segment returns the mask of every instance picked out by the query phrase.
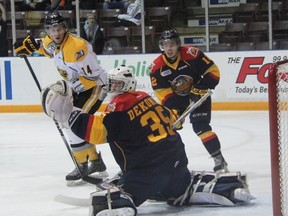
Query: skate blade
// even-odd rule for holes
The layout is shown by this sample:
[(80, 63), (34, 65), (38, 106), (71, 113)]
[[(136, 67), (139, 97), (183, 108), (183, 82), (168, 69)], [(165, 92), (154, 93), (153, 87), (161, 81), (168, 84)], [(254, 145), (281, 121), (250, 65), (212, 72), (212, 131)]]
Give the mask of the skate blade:
[(123, 216), (121, 215), (130, 216), (135, 216), (136, 214), (135, 210), (133, 208), (129, 207), (121, 207), (123, 208), (113, 209), (106, 209), (95, 214), (97, 215), (94, 216)]
[(218, 175), (226, 173), (230, 173), (229, 172), (228, 168), (224, 168), (216, 171), (214, 172)]
[(66, 179), (66, 184), (68, 187), (72, 187), (79, 186), (87, 184), (87, 182), (81, 179), (77, 180), (71, 180), (67, 181)]
[(101, 180), (106, 181), (108, 178), (109, 174), (105, 171), (101, 172), (90, 173), (92, 174), (88, 175), (95, 178), (103, 179)]
[[(70, 187), (79, 186), (87, 184), (88, 182), (85, 181), (81, 179), (77, 179), (79, 180), (66, 180), (66, 185)], [(107, 180), (109, 175), (107, 175), (109, 174), (105, 171), (101, 172), (96, 172), (89, 175), (90, 176), (94, 178), (103, 179), (101, 180), (105, 181)]]

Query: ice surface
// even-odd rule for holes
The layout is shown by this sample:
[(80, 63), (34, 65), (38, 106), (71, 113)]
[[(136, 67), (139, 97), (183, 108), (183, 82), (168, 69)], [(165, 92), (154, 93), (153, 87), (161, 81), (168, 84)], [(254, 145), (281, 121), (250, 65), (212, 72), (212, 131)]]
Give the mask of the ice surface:
[[(88, 198), (91, 192), (95, 191), (95, 186), (88, 184), (77, 187), (67, 187), (65, 183), (65, 175), (74, 169), (74, 165), (62, 140), (52, 120), (41, 113), (25, 113), (21, 114), (0, 114), (0, 213), (4, 216), (88, 216), (88, 207), (78, 207), (56, 202), (54, 198), (60, 195), (81, 198)], [(214, 111), (211, 124), (218, 135), (222, 145), (222, 152), (229, 165), (230, 171), (239, 171), (243, 173), (247, 173), (249, 186), (252, 193), (256, 198), (249, 206), (233, 207), (193, 207), (178, 208), (170, 207), (163, 203), (156, 203), (146, 202), (138, 208), (139, 215), (147, 215), (152, 216), (161, 215), (170, 216), (174, 215), (213, 216), (272, 216), (271, 184), (269, 134), (268, 111)], [(192, 131), (191, 126), (187, 120), (181, 133), (189, 159), (189, 169), (210, 171), (213, 166), (213, 162), (197, 137)], [(112, 176), (118, 172), (118, 168), (107, 145), (102, 145), (98, 147), (108, 168), (108, 173)]]

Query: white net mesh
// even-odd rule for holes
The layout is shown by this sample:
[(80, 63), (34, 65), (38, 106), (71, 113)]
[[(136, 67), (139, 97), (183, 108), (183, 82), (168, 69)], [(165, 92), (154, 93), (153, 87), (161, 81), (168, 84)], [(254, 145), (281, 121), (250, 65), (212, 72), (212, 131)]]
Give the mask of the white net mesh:
[(282, 215), (288, 215), (288, 63), (278, 66), (276, 75), (277, 103), (277, 113), (278, 135), (278, 149), (280, 162), (279, 166), (280, 170), (280, 186), (281, 190), (280, 194), (281, 198), (281, 207)]

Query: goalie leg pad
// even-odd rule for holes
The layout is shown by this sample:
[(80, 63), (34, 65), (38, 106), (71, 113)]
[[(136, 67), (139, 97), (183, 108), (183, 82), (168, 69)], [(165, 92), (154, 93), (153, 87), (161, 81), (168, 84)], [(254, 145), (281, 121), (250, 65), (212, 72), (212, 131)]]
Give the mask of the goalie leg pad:
[(251, 200), (255, 199), (250, 193), (248, 186), (246, 182), (246, 175), (241, 175), (241, 172), (233, 173), (226, 173), (222, 174), (210, 173), (200, 173), (194, 172), (193, 182), (190, 194), (191, 194), (189, 202), (192, 204), (200, 204), (204, 205), (208, 204), (226, 206), (231, 206), (244, 204), (248, 204)]
[(122, 192), (116, 187), (112, 187), (112, 188), (107, 190), (97, 191), (93, 193), (90, 195), (90, 199), (91, 205), (89, 211), (90, 211), (89, 215), (92, 216), (98, 216), (117, 215), (121, 215), (134, 216), (137, 214), (137, 210), (131, 198), (127, 195)]

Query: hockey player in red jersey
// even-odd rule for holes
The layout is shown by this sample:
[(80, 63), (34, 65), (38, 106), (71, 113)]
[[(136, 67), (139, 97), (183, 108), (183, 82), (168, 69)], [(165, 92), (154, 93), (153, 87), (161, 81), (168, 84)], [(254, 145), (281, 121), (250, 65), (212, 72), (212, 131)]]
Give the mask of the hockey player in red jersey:
[[(15, 50), (18, 56), (28, 56), (35, 52), (45, 55), (46, 57), (53, 58), (55, 64), (60, 75), (67, 81), (69, 86), (73, 89), (74, 95), (74, 105), (82, 109), (87, 113), (94, 114), (99, 108), (104, 98), (101, 92), (102, 86), (104, 86), (107, 79), (107, 73), (97, 62), (97, 57), (93, 50), (92, 46), (85, 40), (68, 32), (67, 25), (63, 16), (58, 11), (54, 11), (47, 14), (44, 23), (45, 30), (47, 33), (47, 37), (41, 38), (41, 42), (38, 43), (33, 37), (29, 35), (22, 41), (17, 41), (15, 44)], [(93, 174), (100, 178), (107, 177), (106, 167), (102, 159), (101, 154), (96, 151), (95, 145), (92, 145), (76, 136), (70, 129), (63, 128), (63, 131), (68, 138), (71, 149), (83, 175)], [(76, 167), (72, 172), (66, 175), (67, 185), (71, 186), (76, 184), (83, 183), (81, 176)]]
[[(191, 174), (187, 167), (188, 162), (183, 143), (179, 134), (172, 127), (175, 120), (175, 116), (172, 111), (157, 102), (145, 92), (135, 91), (136, 85), (136, 80), (131, 70), (123, 65), (112, 70), (108, 74), (108, 89), (111, 99), (105, 112), (100, 116), (83, 113), (79, 108), (74, 107), (70, 90), (66, 86), (65, 81), (60, 81), (42, 90), (42, 106), (45, 113), (60, 122), (66, 127), (71, 127), (72, 131), (80, 137), (93, 144), (100, 144), (108, 142), (115, 159), (123, 173), (116, 186), (108, 185), (107, 190), (97, 191), (91, 194), (91, 202), (90, 215), (96, 216), (107, 215), (137, 215), (137, 207), (149, 198), (161, 195), (163, 199), (167, 200), (168, 204), (176, 206), (188, 205), (192, 203), (206, 203), (220, 205), (226, 205), (245, 204), (250, 202), (251, 197), (244, 178), (240, 173), (227, 176), (223, 182), (219, 181), (220, 187), (216, 184), (217, 180), (214, 175), (193, 174), (191, 180)], [(205, 181), (210, 182), (205, 193), (196, 193), (204, 190)], [(197, 183), (196, 187), (191, 186)]]
[[(205, 94), (210, 89), (214, 89), (219, 82), (220, 74), (218, 68), (212, 60), (197, 48), (181, 46), (179, 35), (175, 29), (169, 28), (161, 33), (159, 41), (159, 46), (162, 54), (154, 60), (150, 68), (151, 72), (150, 75), (152, 87), (161, 104), (173, 110), (179, 116), (183, 113), (191, 102), (195, 102)], [(221, 173), (222, 172), (228, 172), (227, 164), (221, 152), (221, 147), (220, 142), (216, 133), (212, 131), (210, 124), (211, 116), (211, 96), (204, 103), (190, 114), (190, 121), (194, 131), (200, 138), (204, 146), (215, 162), (214, 171)], [(183, 127), (180, 124), (179, 129)]]

